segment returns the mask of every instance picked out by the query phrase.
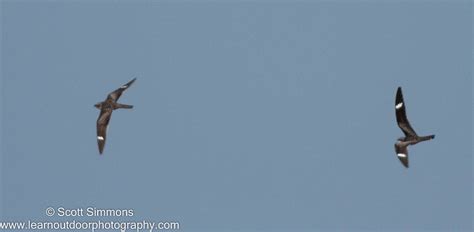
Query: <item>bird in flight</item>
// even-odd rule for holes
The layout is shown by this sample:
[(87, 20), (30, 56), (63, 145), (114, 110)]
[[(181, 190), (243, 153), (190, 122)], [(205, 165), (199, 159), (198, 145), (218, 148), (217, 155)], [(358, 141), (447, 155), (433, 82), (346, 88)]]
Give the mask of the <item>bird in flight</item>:
[(411, 126), (407, 118), (406, 113), (405, 103), (403, 99), (402, 90), (399, 86), (396, 95), (395, 105), (396, 117), (398, 125), (405, 135), (405, 137), (399, 138), (395, 145), (395, 150), (399, 159), (404, 166), (408, 169), (408, 151), (407, 147), (410, 145), (413, 145), (423, 141), (434, 139), (435, 135), (422, 136), (418, 136)]
[(100, 114), (97, 120), (97, 138), (99, 153), (102, 155), (106, 140), (106, 134), (108, 126), (113, 110), (122, 108), (125, 109), (129, 109), (133, 108), (133, 105), (129, 105), (117, 103), (118, 100), (124, 91), (132, 85), (136, 78), (135, 78), (130, 81), (124, 85), (109, 94), (108, 95), (105, 101), (100, 102), (94, 105), (96, 108), (100, 109)]

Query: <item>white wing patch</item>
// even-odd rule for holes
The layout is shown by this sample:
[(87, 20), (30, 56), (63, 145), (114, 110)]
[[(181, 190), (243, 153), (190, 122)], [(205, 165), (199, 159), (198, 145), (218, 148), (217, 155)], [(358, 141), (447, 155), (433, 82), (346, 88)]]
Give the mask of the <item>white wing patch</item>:
[(126, 85), (124, 85), (119, 88), (124, 89), (125, 89), (129, 86)]
[(100, 140), (104, 140), (104, 137), (100, 136), (97, 136), (97, 139)]
[(403, 102), (399, 103), (395, 106), (397, 108), (395, 109), (399, 109), (403, 106)]
[(402, 153), (398, 153), (397, 156), (402, 158), (406, 158), (407, 156), (407, 155)]

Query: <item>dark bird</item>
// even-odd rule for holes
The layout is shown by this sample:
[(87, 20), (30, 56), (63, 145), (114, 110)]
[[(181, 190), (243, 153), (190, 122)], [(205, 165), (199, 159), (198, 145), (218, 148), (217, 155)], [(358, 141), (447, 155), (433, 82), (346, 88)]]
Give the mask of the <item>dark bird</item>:
[(399, 159), (406, 168), (409, 168), (408, 161), (408, 150), (407, 148), (409, 145), (413, 145), (423, 141), (434, 139), (435, 135), (422, 136), (418, 136), (411, 126), (407, 118), (406, 113), (405, 103), (403, 99), (402, 90), (399, 86), (396, 95), (395, 105), (396, 117), (398, 125), (405, 135), (405, 136), (398, 139), (397, 143), (395, 143), (395, 150)]
[(113, 110), (122, 108), (129, 109), (133, 108), (133, 105), (129, 105), (117, 103), (118, 100), (124, 91), (132, 85), (136, 78), (135, 78), (109, 94), (108, 95), (105, 101), (98, 103), (94, 105), (96, 108), (100, 109), (100, 114), (97, 120), (97, 138), (98, 146), (100, 154), (102, 155), (106, 140), (106, 135), (108, 126)]

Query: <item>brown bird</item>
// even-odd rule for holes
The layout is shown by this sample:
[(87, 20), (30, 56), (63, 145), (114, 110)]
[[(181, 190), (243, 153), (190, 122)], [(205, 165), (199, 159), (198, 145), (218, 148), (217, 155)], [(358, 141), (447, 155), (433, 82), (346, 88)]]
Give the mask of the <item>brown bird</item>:
[(413, 145), (423, 141), (434, 139), (435, 135), (422, 136), (418, 136), (411, 126), (407, 118), (405, 104), (403, 99), (402, 90), (399, 86), (396, 95), (395, 105), (396, 117), (398, 125), (405, 135), (405, 137), (398, 138), (398, 140), (395, 144), (395, 150), (399, 159), (406, 168), (409, 168), (408, 161), (408, 150), (407, 148), (409, 145)]
[(97, 120), (97, 138), (99, 153), (102, 155), (106, 140), (107, 129), (113, 110), (122, 108), (129, 109), (133, 108), (133, 105), (129, 105), (117, 103), (117, 101), (125, 90), (130, 87), (136, 79), (136, 77), (130, 81), (116, 90), (112, 92), (107, 96), (106, 100), (98, 103), (94, 105), (96, 108), (100, 109), (100, 114)]

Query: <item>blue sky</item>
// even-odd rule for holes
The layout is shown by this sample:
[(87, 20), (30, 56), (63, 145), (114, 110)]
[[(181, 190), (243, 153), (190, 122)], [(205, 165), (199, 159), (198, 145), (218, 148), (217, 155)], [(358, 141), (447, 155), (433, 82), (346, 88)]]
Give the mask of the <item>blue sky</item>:
[[(61, 220), (65, 218), (44, 216), (46, 207), (67, 207), (130, 208), (135, 210), (134, 220), (150, 219), (179, 221), (183, 231), (283, 231), (371, 230), (400, 231), (441, 230), (472, 231), (472, 3), (468, 1), (316, 1), (280, 2), (234, 1), (220, 3), (216, 1), (180, 2), (162, 1), (3, 1), (1, 5), (1, 156), (2, 220)], [(397, 86), (403, 87), (408, 116), (418, 135), (436, 134), (436, 139), (410, 147), (410, 169), (405, 169), (397, 159), (393, 145), (402, 134), (395, 121), (394, 99)], [(134, 109), (115, 111), (112, 117), (104, 156), (98, 154), (95, 123), (99, 112), (92, 105), (135, 76), (139, 79), (121, 97), (120, 102), (135, 105)], [(92, 220), (100, 218), (74, 218)]]

